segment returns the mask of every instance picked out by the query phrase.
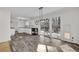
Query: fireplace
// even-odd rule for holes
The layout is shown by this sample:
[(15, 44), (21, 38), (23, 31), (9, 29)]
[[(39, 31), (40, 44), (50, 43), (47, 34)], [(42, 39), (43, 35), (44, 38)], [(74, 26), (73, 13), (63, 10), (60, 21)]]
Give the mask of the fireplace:
[(32, 35), (38, 35), (38, 28), (32, 28)]

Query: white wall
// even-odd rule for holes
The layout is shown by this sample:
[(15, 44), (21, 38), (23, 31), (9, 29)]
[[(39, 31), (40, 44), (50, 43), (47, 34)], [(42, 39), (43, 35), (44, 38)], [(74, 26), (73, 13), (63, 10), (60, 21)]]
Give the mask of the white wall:
[[(64, 38), (62, 39), (65, 40), (72, 42), (77, 43), (79, 44), (79, 26), (78, 28), (79, 22), (79, 8), (69, 8), (65, 10), (64, 11), (61, 15), (61, 33), (62, 37), (64, 37), (63, 34), (64, 32), (68, 31), (71, 33), (70, 41), (68, 38), (68, 40)], [(69, 25), (68, 26), (66, 26), (71, 28), (67, 28), (67, 31), (65, 26), (65, 25)], [(71, 38), (74, 37), (74, 39)], [(65, 30), (66, 30), (66, 31), (65, 31)]]
[(4, 10), (0, 10), (0, 42), (3, 42), (11, 40), (10, 39), (10, 12)]
[[(79, 8), (64, 8), (64, 9), (59, 11), (55, 13), (54, 12), (52, 16), (55, 17), (60, 16), (61, 18), (61, 36), (62, 40), (69, 41), (70, 42), (79, 43), (79, 26), (78, 28), (79, 22)], [(63, 32), (70, 32), (71, 34), (71, 35), (70, 39), (65, 39), (63, 34), (65, 33)], [(74, 37), (74, 39), (71, 38)], [(67, 29), (66, 27), (67, 25)], [(68, 27), (69, 27), (69, 28), (68, 29)]]

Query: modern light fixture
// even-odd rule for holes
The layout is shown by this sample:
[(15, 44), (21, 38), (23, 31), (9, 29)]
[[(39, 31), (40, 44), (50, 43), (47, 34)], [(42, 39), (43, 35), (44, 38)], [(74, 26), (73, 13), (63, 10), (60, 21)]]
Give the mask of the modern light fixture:
[(43, 18), (43, 7), (39, 7), (38, 10), (39, 8), (39, 20), (36, 20), (35, 22), (36, 26)]
[(40, 20), (43, 19), (43, 7), (40, 7), (39, 10), (39, 18)]

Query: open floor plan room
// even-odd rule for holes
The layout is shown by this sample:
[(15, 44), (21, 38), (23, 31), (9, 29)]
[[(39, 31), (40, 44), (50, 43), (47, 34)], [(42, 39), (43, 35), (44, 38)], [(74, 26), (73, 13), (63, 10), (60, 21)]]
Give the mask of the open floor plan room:
[[(0, 36), (1, 34), (0, 41), (0, 52), (79, 52), (79, 26), (78, 28), (79, 22), (79, 8), (77, 7), (0, 7)], [(5, 23), (2, 23), (3, 22)], [(9, 28), (6, 28), (7, 27)]]

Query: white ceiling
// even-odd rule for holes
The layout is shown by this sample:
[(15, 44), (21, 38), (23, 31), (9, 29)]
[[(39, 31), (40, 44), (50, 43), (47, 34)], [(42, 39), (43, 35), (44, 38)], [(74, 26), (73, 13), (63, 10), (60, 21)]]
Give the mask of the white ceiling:
[[(9, 10), (11, 13), (11, 17), (13, 18), (20, 17), (29, 18), (33, 18), (39, 16), (39, 7), (2, 7), (4, 8), (0, 8), (0, 9)], [(46, 13), (54, 12), (63, 8), (64, 7), (44, 7), (43, 10), (43, 14), (48, 14)]]

